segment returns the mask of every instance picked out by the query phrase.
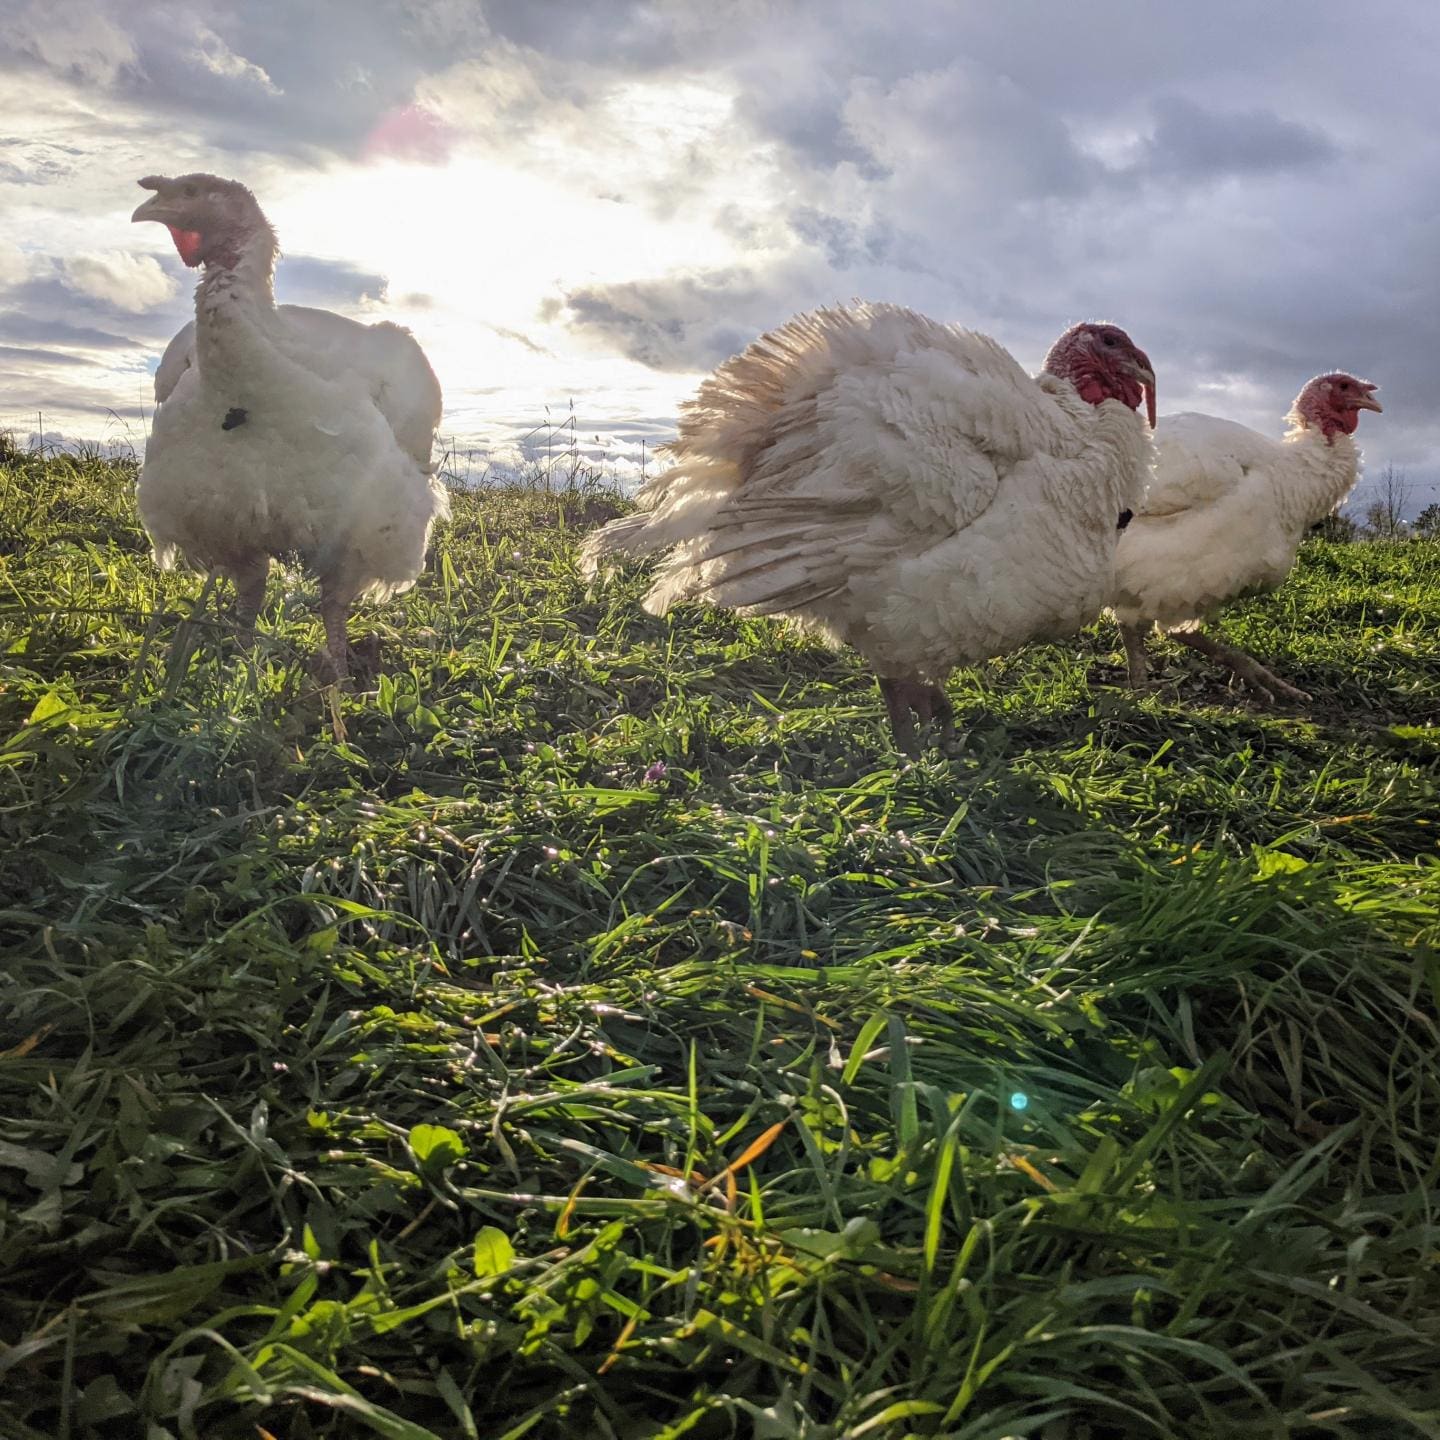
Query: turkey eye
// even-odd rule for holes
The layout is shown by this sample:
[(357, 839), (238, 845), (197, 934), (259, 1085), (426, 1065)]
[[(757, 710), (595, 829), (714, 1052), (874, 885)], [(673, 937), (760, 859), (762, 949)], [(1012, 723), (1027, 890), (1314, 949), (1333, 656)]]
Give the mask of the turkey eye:
[(1103, 343), (1108, 347), (1114, 347), (1116, 343), (1115, 337), (1111, 335), (1105, 335), (1103, 338)]
[(1344, 391), (1348, 391), (1351, 388), (1349, 382), (1342, 382), (1340, 389)]

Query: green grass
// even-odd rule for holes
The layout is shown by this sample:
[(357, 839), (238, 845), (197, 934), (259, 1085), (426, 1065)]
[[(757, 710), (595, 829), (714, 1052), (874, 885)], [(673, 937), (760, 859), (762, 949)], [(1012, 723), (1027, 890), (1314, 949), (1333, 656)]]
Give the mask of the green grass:
[(573, 569), (576, 503), (527, 493), (463, 496), (417, 591), (357, 622), (382, 634), (388, 666), (376, 692), (326, 704), (306, 674), (319, 631), (300, 585), (274, 582), (255, 652), (190, 614), (200, 581), (155, 572), (133, 516), (132, 471), (96, 461), (11, 456), (0, 465), (0, 1428), (5, 1440), (195, 1437), (894, 1437), (1440, 1437), (1440, 886), (1437, 881), (1440, 545), (1312, 546), (1283, 592), (1233, 611), (1224, 630), (1320, 699), (1308, 712), (1266, 713), (1170, 646), (1153, 696), (1123, 691), (1109, 627), (956, 677), (951, 689), (969, 733), (960, 758), (898, 762), (862, 668), (771, 625), (693, 609), (659, 622), (637, 609), (641, 576), (589, 591)]

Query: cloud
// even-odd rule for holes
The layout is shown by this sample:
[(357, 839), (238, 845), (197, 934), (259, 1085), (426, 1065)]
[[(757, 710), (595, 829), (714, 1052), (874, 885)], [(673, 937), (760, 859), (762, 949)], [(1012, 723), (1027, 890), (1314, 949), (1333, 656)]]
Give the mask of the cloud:
[(1012, 78), (959, 61), (942, 68), (915, 73), (887, 86), (869, 77), (856, 78), (843, 108), (843, 122), (854, 139), (888, 176), (904, 176), (909, 184), (938, 187), (951, 198), (983, 203), (989, 208), (1035, 198), (1076, 195), (1096, 184), (1100, 168), (1079, 149), (1064, 119), (1040, 106)]
[(16, 244), (0, 239), (0, 293), (11, 287), (20, 285), (28, 276), (30, 263), (27, 255)]
[(60, 145), (41, 138), (9, 136), (5, 138), (6, 157), (0, 160), (0, 182), (27, 185), (43, 185), (56, 183), (75, 173), (85, 161), (82, 147)]
[(553, 351), (537, 342), (523, 332), (503, 326), (491, 325), (485, 327), (498, 337), (517, 343), (533, 354), (553, 359), (556, 358)]
[(87, 326), (78, 326), (65, 321), (16, 311), (0, 312), (0, 335), (6, 340), (32, 340), (50, 344), (62, 344), (89, 350), (139, 350), (143, 348), (142, 341)]
[(0, 362), (19, 364), (84, 365), (90, 363), (83, 357), (64, 352), (40, 348), (18, 347), (0, 345)]
[(153, 257), (136, 255), (122, 250), (105, 253), (80, 254), (62, 259), (60, 266), (66, 285), (75, 292), (106, 303), (125, 312), (140, 313), (165, 303), (178, 292), (178, 283)]
[(457, 49), (469, 50), (485, 43), (492, 36), (485, 12), (471, 0), (397, 0), (396, 8), (406, 31), (418, 39), (421, 45), (446, 54), (454, 54)]
[[(1228, 0), (1196, 7), (1010, 0), (1003, 7), (908, 0), (903, 23), (863, 0), (735, 0), (723, 6), (662, 0), (306, 0), (12, 0), (0, 68), (8, 112), (0, 184), (0, 329), (7, 345), (113, 356), (119, 391), (128, 394), (132, 356), (155, 350), (187, 307), (179, 292), (143, 312), (126, 311), (115, 288), (80, 294), (46, 256), (77, 260), (125, 243), (131, 177), (153, 170), (240, 173), (270, 203), (299, 250), (279, 268), (281, 297), (356, 311), (381, 300), (390, 312), (428, 294), (425, 327), (449, 353), (445, 390), (466, 422), (496, 406), (585, 391), (592, 406), (655, 417), (705, 369), (795, 311), (856, 296), (892, 300), (990, 331), (1030, 366), (1069, 320), (1100, 315), (1124, 322), (1157, 360), (1166, 408), (1208, 407), (1274, 433), (1300, 382), (1325, 366), (1353, 368), (1380, 382), (1387, 412), (1362, 431), (1370, 462), (1440, 467), (1440, 363), (1435, 354), (1439, 96), (1429, 74), (1440, 38), (1440, 10), (1402, 0), (1376, 0), (1360, 23), (1346, 0), (1315, 0), (1303, 10)], [(315, 223), (315, 212), (344, 184), (350, 228)], [(365, 207), (371, 193), (378, 208), (404, 197), (411, 233)], [(155, 263), (178, 284), (182, 272), (168, 255)]]
[(603, 346), (653, 369), (686, 372), (708, 369), (741, 350), (755, 335), (751, 317), (770, 308), (770, 296), (754, 275), (742, 269), (689, 273), (658, 280), (584, 287), (569, 292), (547, 309), (549, 318), (560, 317), (591, 344)]
[(1182, 97), (1166, 96), (1153, 103), (1157, 124), (1142, 147), (1136, 171), (1169, 178), (1200, 179), (1228, 175), (1263, 175), (1327, 164), (1339, 159), (1339, 149), (1320, 127), (1281, 118), (1273, 110), (1259, 109), (1229, 113), (1212, 112)]
[(138, 56), (134, 42), (124, 27), (99, 7), (85, 0), (24, 0), (17, 13), (6, 20), (7, 39), (17, 54), (27, 57), (69, 79), (89, 84), (112, 85), (123, 72), (138, 66)]
[(535, 118), (544, 112), (543, 129), (550, 134), (582, 127), (586, 118), (572, 91), (585, 88), (579, 71), (565, 77), (546, 77), (541, 56), (532, 50), (500, 40), (488, 46), (484, 55), (461, 60), (422, 81), (416, 93), (423, 112), (451, 131), (486, 138), (492, 146), (537, 140)]
[(187, 55), (198, 67), (219, 79), (253, 87), (270, 96), (279, 96), (281, 92), (264, 68), (235, 53), (221, 36), (204, 24), (199, 24), (196, 28), (193, 45)]
[(181, 133), (187, 146), (252, 154), (257, 150), (304, 156), (312, 163), (325, 154), (355, 154), (383, 113), (410, 102), (417, 82), (435, 64), (416, 26), (405, 24), (402, 8), (391, 0), (309, 0), (301, 7), (284, 0), (248, 0), (241, 6), (218, 0), (52, 0), (26, 0), (0, 60), (0, 71), (32, 69), (80, 86), (113, 109), (116, 101), (184, 121), (181, 126), (156, 126), (157, 135)]
[(131, 442), (138, 445), (144, 441), (139, 409), (142, 399), (149, 408), (148, 386), (141, 375), (130, 375), (123, 393), (114, 379), (80, 366), (37, 366), (28, 361), (12, 362), (0, 354), (0, 428), (17, 428), (22, 424), (34, 425), (38, 414), (43, 414), (45, 425), (62, 424), (73, 433), (90, 438), (107, 429), (116, 413), (124, 417), (120, 424), (129, 428)]
[(387, 298), (388, 282), (383, 275), (359, 269), (348, 262), (304, 255), (286, 255), (277, 270), (277, 297), (281, 302), (329, 308), (354, 308), (368, 301), (383, 301)]
[(790, 223), (795, 235), (804, 243), (820, 247), (831, 267), (838, 271), (845, 271), (863, 263), (882, 264), (890, 250), (894, 237), (892, 228), (882, 218), (862, 226), (843, 216), (827, 214), (813, 206), (801, 206), (794, 211)]

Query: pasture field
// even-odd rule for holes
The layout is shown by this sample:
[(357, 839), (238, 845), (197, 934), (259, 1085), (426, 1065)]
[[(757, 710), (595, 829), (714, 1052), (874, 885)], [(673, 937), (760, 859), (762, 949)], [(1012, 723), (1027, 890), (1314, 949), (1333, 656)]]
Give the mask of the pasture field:
[(200, 580), (156, 573), (134, 517), (131, 466), (11, 453), (0, 464), (0, 1429), (4, 1440), (663, 1437), (841, 1440), (1440, 1436), (1440, 648), (1440, 544), (1308, 545), (1288, 586), (1231, 612), (1222, 628), (1317, 698), (1301, 710), (1265, 711), (1170, 645), (1153, 694), (1125, 692), (1111, 626), (955, 677), (964, 749), (904, 764), (889, 750), (879, 697), (858, 663), (765, 623), (694, 609), (657, 621), (638, 610), (641, 575), (587, 589), (572, 560), (593, 500), (515, 491), (461, 495), (417, 591), (356, 621), (382, 637), (382, 670), (367, 692), (330, 700), (305, 669), (319, 632), (302, 587), (274, 580), (253, 653), (192, 612)]

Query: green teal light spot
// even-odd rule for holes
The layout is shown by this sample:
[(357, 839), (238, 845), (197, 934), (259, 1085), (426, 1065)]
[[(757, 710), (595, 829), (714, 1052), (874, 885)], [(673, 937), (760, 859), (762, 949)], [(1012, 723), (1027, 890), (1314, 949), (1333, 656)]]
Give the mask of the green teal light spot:
[(1029, 1097), (1023, 1092), (1017, 1092), (1011, 1094), (1009, 1102), (1013, 1110), (1022, 1111), (1028, 1107), (1029, 1101)]

